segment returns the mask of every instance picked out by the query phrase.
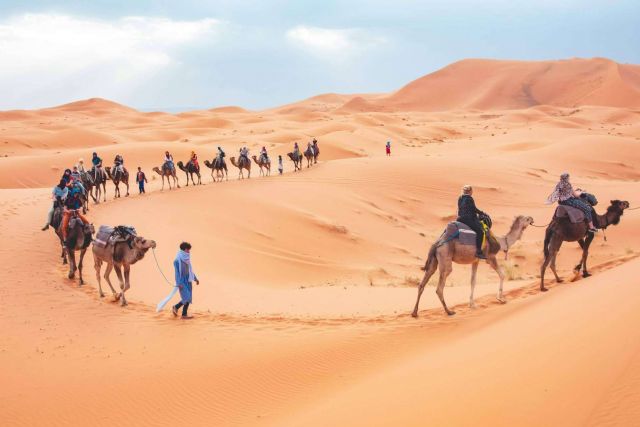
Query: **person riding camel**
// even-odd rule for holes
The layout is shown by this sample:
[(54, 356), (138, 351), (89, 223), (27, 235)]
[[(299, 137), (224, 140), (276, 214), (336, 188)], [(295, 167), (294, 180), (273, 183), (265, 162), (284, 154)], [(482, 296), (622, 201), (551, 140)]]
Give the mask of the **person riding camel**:
[(317, 139), (314, 138), (312, 142), (312, 146), (314, 151), (314, 156), (318, 154), (318, 147), (317, 143), (318, 143)]
[(260, 156), (262, 160), (264, 163), (268, 163), (269, 162), (269, 158), (267, 152), (267, 150), (265, 146), (263, 146), (260, 152)]
[(311, 154), (313, 156), (315, 156), (315, 150), (313, 146), (312, 147), (312, 142), (308, 142), (307, 149)]
[(197, 156), (194, 150), (193, 152), (192, 150), (190, 160), (193, 165), (199, 170), (199, 165)]
[(219, 145), (217, 148), (217, 152), (216, 161), (219, 167), (223, 166), (224, 164), (224, 158), (226, 155), (222, 148)]
[(48, 211), (46, 224), (43, 226), (42, 231), (47, 230), (50, 226), (53, 219), (54, 211), (57, 206), (62, 206), (68, 194), (67, 182), (63, 179), (61, 179), (58, 185), (55, 186), (52, 190), (52, 204), (50, 210)]
[(474, 200), (472, 196), (473, 190), (470, 185), (464, 185), (462, 189), (462, 194), (458, 200), (458, 214), (457, 221), (469, 226), (476, 234), (476, 257), (480, 259), (486, 259), (486, 257), (482, 251), (482, 246), (484, 235), (484, 230), (477, 216), (485, 214), (476, 207)]
[(77, 165), (76, 165), (78, 170), (80, 174), (84, 174), (86, 171), (84, 165), (84, 160), (81, 158), (80, 158)]
[(294, 148), (293, 153), (294, 157), (299, 158), (300, 156), (300, 150), (299, 146), (297, 142), (294, 143)]
[(82, 194), (86, 194), (86, 190), (82, 182), (82, 177), (79, 171), (77, 166), (74, 166), (72, 171), (70, 175), (71, 176), (71, 180), (70, 185), (79, 187), (81, 189), (82, 193)]
[(556, 202), (560, 205), (564, 205), (576, 208), (583, 212), (589, 227), (589, 232), (593, 233), (598, 231), (593, 225), (592, 207), (580, 197), (582, 190), (578, 189), (574, 190), (569, 180), (570, 176), (567, 172), (560, 175), (560, 180), (556, 185), (555, 189), (547, 198), (546, 204), (552, 204)]
[(61, 178), (61, 179), (65, 181), (65, 184), (68, 185), (71, 183), (72, 177), (72, 173), (71, 169), (65, 169), (65, 170)]
[(114, 159), (114, 175), (118, 170), (120, 173), (124, 173), (124, 162), (123, 157), (119, 154), (117, 154)]
[(240, 158), (244, 157), (247, 162), (250, 162), (249, 157), (249, 151), (246, 146), (245, 146), (240, 149)]
[(103, 164), (102, 163), (102, 159), (98, 156), (96, 152), (93, 152), (92, 157), (92, 162), (94, 174), (94, 178), (96, 181), (99, 172), (102, 176), (103, 171), (102, 168)]
[(81, 214), (80, 210), (82, 206), (82, 202), (80, 198), (80, 190), (77, 188), (72, 188), (68, 194), (64, 202), (65, 209), (64, 210), (62, 224), (62, 231), (63, 241), (66, 246), (67, 242), (68, 228), (71, 217), (74, 213), (78, 216), (85, 225), (89, 225), (89, 221)]
[(175, 167), (172, 155), (168, 152), (170, 151), (166, 151), (165, 154), (164, 164), (167, 165), (167, 166), (172, 172), (175, 171)]

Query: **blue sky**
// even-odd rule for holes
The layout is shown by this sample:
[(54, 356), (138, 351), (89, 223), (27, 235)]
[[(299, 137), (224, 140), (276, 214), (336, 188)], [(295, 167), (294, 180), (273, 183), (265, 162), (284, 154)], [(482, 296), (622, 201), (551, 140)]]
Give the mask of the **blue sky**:
[(1, 0), (0, 15), (0, 109), (44, 107), (90, 97), (103, 97), (141, 109), (185, 109), (237, 105), (254, 109), (267, 108), (322, 93), (384, 92), (394, 90), (414, 79), (460, 59), (472, 57), (508, 59), (555, 59), (575, 57), (607, 57), (622, 63), (640, 63), (640, 1), (538, 0), (523, 1), (493, 0), (410, 1), (406, 0), (299, 1), (239, 0), (204, 1), (186, 0), (51, 1)]

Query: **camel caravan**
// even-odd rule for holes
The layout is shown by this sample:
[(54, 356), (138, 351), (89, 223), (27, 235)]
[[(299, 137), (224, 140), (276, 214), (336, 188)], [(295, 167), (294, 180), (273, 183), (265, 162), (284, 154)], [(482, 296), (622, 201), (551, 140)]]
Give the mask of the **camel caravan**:
[[(137, 235), (134, 227), (102, 225), (94, 239), (95, 228), (86, 218), (89, 196), (98, 204), (104, 192), (106, 180), (114, 181), (116, 197), (120, 197), (120, 184), (124, 185), (126, 192), (125, 196), (129, 196), (129, 176), (121, 156), (117, 155), (112, 168), (102, 166), (102, 160), (93, 152), (91, 171), (85, 171), (82, 161), (71, 170), (67, 169), (52, 193), (54, 201), (43, 230), (53, 227), (61, 245), (63, 264), (69, 264), (68, 278), (73, 279), (78, 271), (80, 285), (85, 284), (82, 273), (84, 256), (91, 243), (100, 298), (104, 297), (101, 281), (103, 276), (111, 291), (115, 300), (126, 306), (125, 292), (130, 288), (130, 267), (144, 258), (147, 251), (156, 247), (156, 242)], [(490, 216), (476, 207), (471, 186), (465, 185), (458, 200), (458, 215), (456, 220), (448, 223), (443, 233), (431, 246), (423, 269), (424, 275), (418, 286), (418, 292), (412, 315), (418, 317), (420, 299), (430, 278), (439, 270), (438, 283), (435, 292), (448, 316), (456, 313), (446, 305), (444, 294), (445, 283), (455, 264), (471, 265), (469, 307), (475, 307), (474, 294), (478, 265), (484, 260), (497, 273), (499, 280), (496, 298), (501, 303), (505, 303), (503, 288), (505, 275), (496, 256), (502, 251), (506, 261), (510, 249), (521, 239), (526, 229), (535, 223), (531, 216), (521, 215), (515, 217), (507, 233), (501, 237), (494, 234)], [(574, 270), (576, 277), (581, 273), (584, 278), (591, 276), (587, 268), (589, 248), (597, 231), (619, 224), (624, 211), (630, 207), (628, 201), (612, 200), (603, 215), (598, 215), (595, 210), (598, 201), (595, 196), (571, 185), (568, 174), (564, 173), (547, 200), (547, 204), (558, 204), (546, 229), (542, 251), (544, 256), (540, 272), (540, 290), (545, 292), (545, 270), (550, 267), (557, 283), (562, 282), (556, 270), (556, 258), (563, 242), (577, 242), (582, 250), (582, 256)], [(264, 146), (258, 156), (250, 156), (247, 147), (241, 147), (238, 158), (231, 157), (230, 161), (239, 171), (239, 179), (243, 179), (245, 169), (250, 179), (252, 160), (260, 169), (260, 175), (270, 176), (271, 161)], [(294, 163), (294, 171), (301, 170), (303, 159), (307, 160), (307, 168), (318, 162), (319, 150), (315, 138), (303, 153), (296, 142), (288, 156)], [(167, 150), (163, 165), (152, 169), (163, 178), (162, 189), (166, 178), (170, 189), (180, 187), (173, 158)], [(212, 161), (205, 160), (214, 182), (229, 180), (224, 150), (218, 147), (218, 153)], [(202, 184), (197, 155), (193, 151), (188, 163), (177, 162), (178, 167), (194, 185)], [(116, 271), (121, 291), (117, 292), (110, 280), (111, 270)], [(144, 174), (138, 166), (137, 182), (144, 193)], [(179, 255), (179, 259), (188, 260), (189, 244), (183, 241), (186, 252)], [(282, 174), (282, 156), (279, 156), (278, 169)], [(189, 270), (184, 277), (194, 277), (187, 261)], [(103, 263), (107, 266), (102, 277), (101, 272)]]

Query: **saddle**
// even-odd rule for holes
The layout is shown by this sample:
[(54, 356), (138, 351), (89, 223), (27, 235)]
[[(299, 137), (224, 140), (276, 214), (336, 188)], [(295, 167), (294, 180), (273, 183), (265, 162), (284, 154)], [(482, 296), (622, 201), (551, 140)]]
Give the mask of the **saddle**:
[(559, 205), (556, 209), (554, 215), (555, 218), (569, 218), (570, 222), (576, 224), (581, 223), (585, 221), (585, 216), (583, 211), (577, 208), (571, 206), (565, 205)]
[(116, 243), (121, 242), (127, 242), (131, 249), (133, 240), (137, 235), (135, 228), (131, 226), (124, 226), (122, 225), (113, 227), (102, 225), (99, 229), (97, 234), (93, 242), (96, 245), (103, 248), (109, 245), (115, 246)]
[[(451, 221), (447, 226), (440, 239), (443, 244), (452, 240), (457, 239), (461, 245), (466, 245), (475, 246), (476, 242), (476, 233), (465, 224), (457, 221)], [(490, 251), (491, 250), (497, 252), (500, 248), (499, 242), (491, 232), (490, 227), (486, 222), (481, 222), (485, 230), (485, 238), (483, 242), (483, 248), (488, 241)]]

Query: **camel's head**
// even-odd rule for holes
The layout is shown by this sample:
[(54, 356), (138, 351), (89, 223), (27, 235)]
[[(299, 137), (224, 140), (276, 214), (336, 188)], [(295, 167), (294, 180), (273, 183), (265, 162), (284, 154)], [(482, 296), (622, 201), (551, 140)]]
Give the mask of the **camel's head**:
[(153, 240), (148, 240), (143, 237), (139, 236), (136, 236), (133, 240), (133, 247), (140, 250), (146, 251), (151, 248), (155, 248), (157, 243)]
[(532, 216), (524, 216), (522, 215), (517, 217), (519, 219), (519, 223), (522, 229), (526, 229), (529, 225), (532, 225), (534, 221)]
[(614, 217), (610, 220), (610, 224), (617, 225), (620, 221), (620, 217), (622, 216), (625, 209), (629, 208), (630, 205), (628, 201), (615, 200), (611, 200), (611, 205), (607, 209), (607, 215), (612, 214)]

